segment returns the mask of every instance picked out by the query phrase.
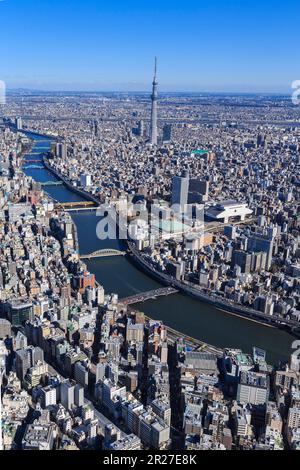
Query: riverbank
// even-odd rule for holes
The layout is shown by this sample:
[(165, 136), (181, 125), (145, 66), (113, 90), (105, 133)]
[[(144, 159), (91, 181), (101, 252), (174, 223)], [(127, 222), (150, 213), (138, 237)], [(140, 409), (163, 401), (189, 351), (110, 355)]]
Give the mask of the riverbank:
[[(217, 308), (212, 304), (207, 303), (182, 293), (178, 293), (169, 297), (152, 300), (134, 306), (150, 318), (163, 321), (165, 325), (181, 333), (181, 337), (193, 337), (198, 342), (202, 342), (208, 345), (215, 345), (218, 349), (238, 348), (250, 354), (254, 345), (265, 350), (270, 363), (277, 364), (279, 360), (287, 360), (292, 351), (291, 345), (295, 338), (280, 328), (270, 328), (260, 322), (249, 321), (249, 318), (234, 315)], [(113, 292), (118, 294), (120, 298), (155, 289), (162, 285), (161, 281), (156, 280), (139, 267), (128, 256), (120, 257), (95, 259), (87, 261), (87, 268), (95, 274), (97, 281), (104, 286), (106, 292)], [(120, 249), (120, 240), (101, 240), (96, 236), (99, 219), (94, 212), (83, 211), (77, 213), (72, 211), (71, 216), (76, 227), (81, 253), (87, 253), (107, 248)], [(58, 186), (51, 186), (43, 188), (58, 202), (79, 202), (86, 198), (74, 192), (72, 187), (68, 188), (65, 184)], [(25, 169), (25, 173), (36, 181), (45, 182), (53, 179), (54, 181), (58, 178), (43, 165), (42, 169)], [(34, 158), (40, 160), (42, 165), (43, 153), (41, 149), (39, 156), (35, 154)], [(32, 137), (35, 141), (44, 140), (42, 138)], [(40, 148), (37, 141), (35, 147)], [(49, 149), (51, 139), (47, 137), (49, 141)], [(32, 158), (28, 154), (28, 159)]]
[[(169, 326), (165, 325), (168, 335), (168, 337), (171, 343), (174, 343), (178, 338), (182, 338), (185, 342), (187, 346), (191, 346), (194, 350), (198, 350), (202, 352), (207, 352), (215, 354), (219, 357), (222, 357), (224, 353), (223, 349), (218, 348), (198, 339), (185, 335), (180, 332)], [(145, 320), (156, 321), (151, 318), (145, 314)], [(130, 309), (134, 311), (136, 309)]]
[[(222, 299), (218, 298), (213, 294), (209, 295), (192, 286), (186, 284), (181, 281), (178, 281), (156, 270), (146, 262), (141, 254), (137, 252), (132, 243), (127, 240), (125, 242), (131, 255), (130, 260), (146, 273), (163, 285), (173, 286), (179, 289), (183, 294), (188, 295), (202, 302), (213, 305), (221, 311), (227, 314), (235, 316), (266, 325), (267, 326), (282, 329), (296, 336), (300, 334), (294, 330), (300, 327), (298, 322), (288, 319), (284, 319), (280, 317), (268, 315), (250, 308), (231, 303)], [(95, 203), (100, 204), (99, 199), (82, 189), (73, 186), (70, 181), (50, 165), (48, 160), (44, 156), (43, 161), (46, 168), (53, 173), (55, 177), (61, 180), (70, 190)]]
[[(170, 326), (166, 326), (168, 333), (169, 340), (173, 343), (179, 338), (183, 339), (187, 345), (193, 349), (204, 351), (216, 354), (220, 358), (223, 354), (223, 350), (198, 339), (194, 338), (176, 330)], [(58, 172), (53, 169), (49, 164), (47, 159), (44, 156), (42, 161), (45, 167), (54, 174), (55, 177), (63, 181), (64, 184), (69, 190), (74, 191), (82, 197), (88, 200), (91, 200), (91, 195), (83, 190), (81, 190), (75, 187), (68, 181)], [(78, 232), (76, 224), (72, 220), (74, 243), (75, 249), (79, 254), (79, 249)], [(149, 321), (157, 321), (147, 315), (145, 315), (145, 319)], [(33, 146), (31, 146), (31, 149), (27, 149), (33, 151)], [(98, 280), (95, 284), (99, 285)], [(131, 308), (130, 310), (134, 311), (136, 310)], [(47, 197), (52, 198), (52, 197), (47, 195)], [(94, 197), (92, 200), (95, 202)]]
[(99, 199), (87, 192), (82, 189), (76, 187), (76, 186), (72, 185), (72, 183), (59, 172), (52, 167), (49, 163), (48, 159), (44, 156), (42, 161), (46, 169), (50, 171), (57, 179), (61, 180), (66, 187), (75, 193), (87, 200), (93, 202), (98, 205), (100, 204), (100, 203)]
[(200, 291), (195, 288), (188, 285), (154, 269), (143, 257), (134, 246), (132, 242), (127, 241), (128, 248), (131, 253), (133, 262), (134, 262), (149, 275), (154, 277), (158, 281), (165, 285), (175, 287), (185, 294), (189, 295), (203, 302), (213, 305), (220, 310), (229, 314), (256, 321), (257, 323), (261, 323), (267, 326), (271, 326), (286, 330), (291, 333), (296, 334), (293, 328), (297, 327), (300, 328), (298, 322), (283, 319), (280, 317), (270, 316), (250, 308), (229, 304), (223, 300), (216, 299), (216, 298)]

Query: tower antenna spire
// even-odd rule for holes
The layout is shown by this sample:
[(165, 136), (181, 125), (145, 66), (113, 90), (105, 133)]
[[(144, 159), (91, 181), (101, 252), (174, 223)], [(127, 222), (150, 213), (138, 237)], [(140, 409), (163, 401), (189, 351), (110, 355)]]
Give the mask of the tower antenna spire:
[(154, 81), (156, 81), (157, 67), (157, 58), (155, 55), (155, 59), (154, 72)]
[(150, 141), (151, 145), (157, 145), (157, 139), (158, 135), (157, 126), (157, 102), (158, 96), (157, 89), (158, 83), (156, 79), (157, 67), (157, 58), (155, 55), (154, 72), (154, 76), (152, 85), (151, 104), (152, 102), (151, 111), (150, 133)]

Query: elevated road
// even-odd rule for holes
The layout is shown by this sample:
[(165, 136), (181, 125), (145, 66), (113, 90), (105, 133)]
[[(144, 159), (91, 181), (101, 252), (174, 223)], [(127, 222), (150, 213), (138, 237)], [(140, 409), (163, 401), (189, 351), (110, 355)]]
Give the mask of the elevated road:
[(146, 300), (155, 299), (162, 296), (167, 296), (179, 292), (178, 290), (172, 287), (167, 287), (163, 288), (160, 288), (153, 290), (136, 294), (119, 300), (119, 301), (125, 305), (130, 305), (146, 301)]

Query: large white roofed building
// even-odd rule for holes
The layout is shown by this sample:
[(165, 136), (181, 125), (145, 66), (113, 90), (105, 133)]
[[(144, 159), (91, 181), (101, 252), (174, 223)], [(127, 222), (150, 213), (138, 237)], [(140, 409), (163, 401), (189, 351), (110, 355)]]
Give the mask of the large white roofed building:
[(230, 219), (237, 219), (243, 221), (245, 220), (246, 216), (251, 215), (253, 211), (249, 209), (246, 203), (240, 203), (236, 201), (232, 200), (227, 200), (222, 202), (221, 202), (214, 205), (205, 210), (205, 214), (206, 218), (219, 221), (224, 223), (228, 223)]

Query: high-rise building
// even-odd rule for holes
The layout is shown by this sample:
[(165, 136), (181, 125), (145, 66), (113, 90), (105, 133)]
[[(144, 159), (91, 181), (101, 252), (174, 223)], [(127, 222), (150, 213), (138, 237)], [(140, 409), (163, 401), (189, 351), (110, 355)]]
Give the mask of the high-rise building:
[(33, 316), (32, 302), (28, 301), (25, 301), (17, 299), (14, 299), (9, 302), (8, 320), (9, 319), (10, 320), (13, 326), (19, 326), (26, 322), (28, 320), (32, 320)]
[(274, 302), (271, 298), (273, 297), (260, 295), (255, 298), (255, 300), (253, 304), (253, 308), (269, 315), (272, 315), (274, 310)]
[(27, 340), (27, 336), (25, 335), (20, 331), (18, 331), (17, 335), (13, 338), (14, 350), (16, 351), (19, 349), (26, 349), (27, 347), (28, 342)]
[(274, 247), (274, 238), (271, 233), (267, 235), (257, 234), (255, 234), (251, 235), (248, 240), (248, 251), (251, 252), (264, 252), (267, 254), (266, 265), (262, 268), (268, 269), (271, 267), (273, 251)]
[(29, 346), (27, 349), (30, 359), (30, 363), (31, 367), (36, 365), (39, 362), (43, 362), (44, 360), (44, 354), (43, 350), (39, 347)]
[(136, 371), (131, 371), (127, 373), (126, 378), (125, 377), (126, 390), (132, 393), (135, 392), (138, 386), (138, 372)]
[(55, 153), (57, 157), (65, 159), (67, 155), (67, 147), (65, 143), (57, 143), (56, 146)]
[(106, 376), (106, 373), (107, 363), (98, 363), (96, 367), (96, 384), (99, 380), (103, 380)]
[[(31, 346), (27, 347), (27, 344), (24, 344), (25, 348), (19, 349), (16, 350), (15, 363), (16, 372), (19, 379), (23, 380), (29, 368), (36, 366), (40, 361), (40, 363), (44, 361), (44, 354), (43, 350), (39, 347)], [(22, 343), (20, 344), (22, 348), (23, 347)]]
[(41, 389), (41, 399), (42, 407), (45, 408), (52, 405), (56, 405), (57, 401), (57, 390), (56, 388), (51, 386), (48, 386)]
[(83, 188), (90, 187), (92, 183), (91, 175), (86, 173), (82, 173), (80, 176), (80, 183)]
[(141, 137), (145, 136), (144, 135), (145, 130), (144, 121), (142, 120), (140, 120), (138, 124), (138, 135)]
[(241, 250), (236, 250), (233, 252), (231, 265), (233, 269), (236, 265), (240, 267), (242, 273), (250, 273), (251, 267), (251, 254)]
[(86, 387), (88, 386), (88, 370), (84, 363), (82, 363), (78, 361), (78, 362), (75, 363), (74, 370), (74, 377), (76, 381), (77, 382), (83, 386)]
[(8, 320), (4, 319), (0, 319), (0, 339), (3, 339), (7, 337), (7, 336), (11, 336), (11, 324)]
[(188, 172), (184, 172), (183, 176), (177, 176), (173, 177), (172, 184), (172, 192), (171, 203), (172, 205), (176, 204), (180, 205), (181, 209), (183, 210), (185, 205), (187, 205), (188, 201), (189, 178)]
[(197, 203), (204, 202), (208, 200), (209, 186), (209, 182), (198, 178), (193, 178), (195, 179), (190, 179), (189, 184), (189, 191), (188, 195), (189, 203)]
[(157, 98), (158, 100), (157, 89), (158, 83), (156, 80), (157, 60), (155, 56), (155, 61), (154, 76), (152, 86), (152, 92), (151, 99), (152, 103), (151, 112), (150, 133), (150, 141), (151, 145), (157, 145)]
[(160, 346), (160, 357), (161, 363), (163, 363), (167, 364), (168, 360), (168, 346), (167, 341), (164, 341)]
[(21, 380), (23, 380), (27, 372), (31, 365), (30, 362), (30, 356), (27, 350), (23, 350), (21, 349), (16, 351), (15, 358), (15, 365), (17, 377)]
[(84, 404), (84, 389), (80, 384), (76, 384), (74, 391), (74, 400), (76, 405), (79, 406), (83, 406)]
[(95, 288), (95, 275), (91, 273), (84, 271), (83, 273), (79, 275), (78, 279), (78, 283), (77, 285), (80, 293), (83, 294), (88, 286), (90, 286), (93, 288)]
[(75, 399), (75, 383), (72, 383), (68, 380), (62, 383), (61, 382), (60, 390), (61, 402), (63, 406), (67, 409), (72, 409), (70, 408), (74, 405)]
[(17, 130), (21, 130), (22, 128), (22, 118), (20, 117), (16, 117), (15, 121), (15, 125), (17, 129)]
[(171, 124), (165, 124), (163, 128), (163, 136), (162, 138), (163, 142), (169, 142), (171, 141), (172, 133), (172, 128)]
[(230, 239), (230, 240), (234, 240), (235, 239), (237, 235), (237, 231), (236, 226), (232, 225), (228, 226), (225, 226), (224, 229), (224, 235)]
[(98, 122), (97, 120), (94, 120), (94, 135), (97, 136), (98, 136), (99, 131)]

